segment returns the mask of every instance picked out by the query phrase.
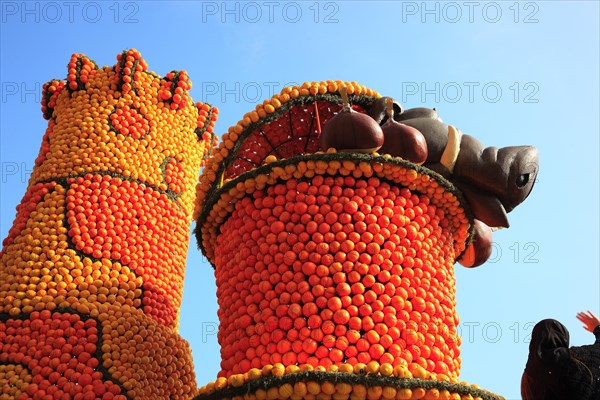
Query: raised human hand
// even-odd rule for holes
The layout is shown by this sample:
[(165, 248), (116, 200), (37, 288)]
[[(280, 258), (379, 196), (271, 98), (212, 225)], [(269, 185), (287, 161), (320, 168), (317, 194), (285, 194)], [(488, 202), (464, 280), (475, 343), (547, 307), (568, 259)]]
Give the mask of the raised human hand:
[(588, 309), (587, 313), (585, 312), (581, 312), (577, 313), (577, 319), (581, 321), (584, 325), (584, 329), (588, 331), (593, 332), (596, 327), (600, 325), (600, 319), (590, 311)]

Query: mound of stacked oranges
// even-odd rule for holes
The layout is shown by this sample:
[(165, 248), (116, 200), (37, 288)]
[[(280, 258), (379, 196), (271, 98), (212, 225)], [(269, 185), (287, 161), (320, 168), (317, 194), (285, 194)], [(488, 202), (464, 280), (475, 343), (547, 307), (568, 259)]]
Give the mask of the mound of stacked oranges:
[(206, 104), (194, 104), (188, 94), (191, 84), (185, 71), (171, 71), (163, 78), (149, 71), (147, 63), (135, 49), (118, 54), (116, 66), (100, 68), (84, 55), (74, 54), (69, 63), (66, 81), (54, 80), (44, 85), (42, 113), (49, 121), (28, 187), (1, 253), (0, 282), (0, 397), (47, 399), (190, 399), (197, 391), (189, 345), (177, 334), (178, 314), (181, 303), (184, 271), (196, 181), (203, 159), (214, 143), (213, 129), (218, 111)]
[(442, 222), (447, 212), (429, 202), (428, 198), (375, 177), (361, 178), (318, 175), (308, 180), (292, 179), (270, 186), (264, 191), (256, 191), (236, 203), (236, 208), (221, 228), (217, 238), (215, 259), (218, 291), (223, 376), (240, 373), (274, 363), (320, 365), (368, 363), (418, 365), (433, 372), (456, 376), (459, 367), (454, 300), (454, 281), (451, 262), (453, 251), (449, 230)]
[(347, 87), (354, 110), (365, 113), (379, 94), (353, 82), (329, 81), (308, 83), (284, 90), (255, 109), (228, 131), (208, 162), (200, 179), (196, 209), (198, 242), (215, 269), (220, 324), (218, 337), (221, 348), (221, 370), (216, 381), (201, 388), (198, 399), (248, 398), (260, 399), (499, 399), (496, 395), (460, 382), (460, 338), (457, 334), (458, 318), (455, 307), (454, 261), (464, 250), (472, 228), (469, 212), (458, 190), (436, 173), (399, 158), (371, 154), (318, 152), (319, 128), (341, 109), (340, 87)]

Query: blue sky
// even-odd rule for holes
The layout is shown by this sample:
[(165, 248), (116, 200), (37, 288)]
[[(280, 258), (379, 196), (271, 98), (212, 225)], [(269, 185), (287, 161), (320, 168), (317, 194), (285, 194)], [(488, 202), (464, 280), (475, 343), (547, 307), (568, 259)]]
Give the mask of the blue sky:
[[(461, 318), (463, 368), (460, 378), (513, 399), (519, 399), (519, 380), (527, 357), (528, 335), (534, 323), (549, 316), (560, 320), (570, 329), (572, 345), (588, 344), (593, 340), (574, 317), (577, 311), (588, 309), (600, 313), (599, 230), (599, 9), (596, 1), (477, 2), (309, 1), (239, 2), (229, 1), (21, 2), (1, 1), (0, 142), (0, 236), (4, 239), (12, 223), (45, 129), (39, 102), (42, 84), (53, 78), (66, 78), (66, 66), (72, 52), (84, 53), (101, 65), (114, 65), (117, 54), (126, 48), (138, 48), (153, 71), (163, 75), (173, 69), (187, 69), (193, 83), (192, 98), (218, 106), (221, 112), (216, 131), (220, 134), (257, 104), (289, 84), (315, 80), (338, 79), (356, 81), (399, 100), (407, 107), (436, 107), (443, 119), (491, 146), (531, 144), (539, 148), (541, 165), (538, 181), (530, 197), (510, 215), (511, 229), (495, 232), (492, 260), (478, 269), (468, 270), (457, 265), (458, 312)], [(216, 333), (218, 323), (214, 274), (191, 240), (179, 332), (193, 347), (198, 382), (202, 385), (216, 378), (220, 359)]]

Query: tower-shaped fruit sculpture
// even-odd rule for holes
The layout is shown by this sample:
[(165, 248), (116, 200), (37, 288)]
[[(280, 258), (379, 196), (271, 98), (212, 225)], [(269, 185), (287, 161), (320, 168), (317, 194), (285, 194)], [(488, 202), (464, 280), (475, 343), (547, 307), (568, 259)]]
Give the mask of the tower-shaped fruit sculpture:
[[(374, 91), (352, 82), (331, 81), (307, 83), (287, 89), (256, 107), (226, 133), (201, 174), (196, 209), (198, 244), (215, 269), (220, 324), (218, 336), (222, 359), (217, 380), (201, 388), (198, 399), (496, 399), (500, 397), (479, 388), (459, 383), (460, 360), (455, 297), (454, 262), (466, 249), (474, 226), (470, 208), (458, 190), (447, 180), (431, 170), (397, 157), (367, 154), (380, 146), (381, 129), (351, 112), (367, 114), (380, 96)], [(320, 140), (321, 128), (333, 120), (324, 137)], [(360, 128), (346, 126), (360, 118)]]
[(84, 55), (74, 54), (69, 62), (67, 81), (54, 80), (44, 85), (42, 111), (49, 123), (24, 198), (18, 207), (15, 222), (2, 245), (0, 274), (0, 391), (12, 399), (188, 399), (196, 393), (196, 385), (189, 345), (177, 334), (177, 328), (195, 187), (202, 159), (213, 145), (213, 128), (218, 111), (206, 104), (194, 104), (188, 94), (191, 84), (185, 71), (171, 71), (163, 78), (151, 72), (137, 51), (129, 50), (119, 55), (115, 66), (100, 68)]

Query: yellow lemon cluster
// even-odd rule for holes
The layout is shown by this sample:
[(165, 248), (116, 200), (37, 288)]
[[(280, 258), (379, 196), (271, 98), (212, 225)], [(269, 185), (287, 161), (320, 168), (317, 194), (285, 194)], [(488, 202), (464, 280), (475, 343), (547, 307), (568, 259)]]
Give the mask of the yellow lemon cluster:
[(189, 399), (197, 392), (189, 345), (177, 333), (177, 329), (196, 180), (203, 160), (215, 141), (213, 131), (218, 111), (207, 104), (193, 102), (188, 94), (191, 84), (185, 71), (172, 71), (163, 78), (148, 70), (148, 64), (133, 48), (118, 55), (116, 66), (100, 68), (83, 54), (74, 54), (70, 59), (66, 81), (53, 80), (43, 86), (42, 113), (49, 121), (26, 193), (18, 207), (15, 222), (3, 244), (0, 272), (0, 380), (2, 394), (40, 398), (117, 399)]

